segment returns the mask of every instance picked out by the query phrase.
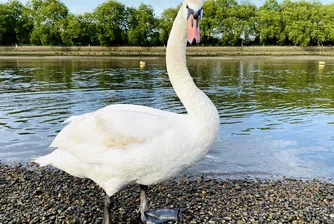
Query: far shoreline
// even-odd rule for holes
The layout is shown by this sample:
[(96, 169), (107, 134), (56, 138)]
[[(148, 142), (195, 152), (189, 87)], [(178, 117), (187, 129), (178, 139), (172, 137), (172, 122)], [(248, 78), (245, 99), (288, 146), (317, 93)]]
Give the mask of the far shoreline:
[[(38, 46), (0, 46), (0, 57), (20, 57), (24, 56), (35, 57), (47, 57), (52, 56), (61, 57), (65, 56), (82, 57), (137, 57), (161, 57), (165, 56), (166, 47), (162, 46), (151, 47), (129, 46), (104, 47), (98, 46)], [(328, 46), (313, 46), (307, 47), (285, 46), (248, 46), (240, 47), (218, 46), (188, 46), (187, 51), (187, 56), (198, 57), (208, 57), (253, 56), (323, 56), (334, 57), (334, 47)]]
[[(75, 59), (80, 60), (99, 59), (104, 60), (118, 59), (118, 60), (122, 59), (127, 60), (152, 60), (157, 59), (162, 60), (166, 59), (164, 55), (158, 56), (140, 56), (136, 55), (132, 56), (93, 56), (91, 55), (87, 56), (81, 55), (83, 56), (73, 56), (69, 55), (61, 56), (48, 56), (40, 55), (42, 56), (30, 55), (0, 55), (0, 60), (34, 60), (38, 59), (49, 60), (71, 60)], [(334, 60), (334, 56), (322, 55), (237, 55), (215, 56), (190, 56), (192, 55), (186, 57), (193, 60), (252, 60), (256, 59), (271, 60), (328, 60)]]

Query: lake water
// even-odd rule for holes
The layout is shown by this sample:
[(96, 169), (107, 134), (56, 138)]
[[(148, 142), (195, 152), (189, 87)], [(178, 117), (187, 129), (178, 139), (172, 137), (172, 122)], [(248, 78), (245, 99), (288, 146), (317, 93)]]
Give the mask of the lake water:
[[(233, 58), (188, 58), (188, 67), (196, 83), (212, 100), (219, 110), (221, 121), (220, 134), (214, 147), (206, 157), (196, 166), (189, 171), (193, 173), (213, 173), (226, 178), (254, 177), (279, 177), (284, 176), (302, 178), (324, 178), (332, 181), (334, 177), (334, 58), (326, 58), (327, 65), (323, 68), (319, 67), (318, 63), (321, 58), (283, 57), (237, 57)], [(175, 94), (168, 79), (164, 58), (144, 58), (148, 66), (144, 69), (139, 69), (140, 58), (0, 58), (0, 161), (5, 162), (25, 162), (52, 151), (48, 146), (62, 127), (62, 123), (67, 117), (93, 111), (110, 104), (122, 103), (143, 105), (181, 113), (186, 112)]]

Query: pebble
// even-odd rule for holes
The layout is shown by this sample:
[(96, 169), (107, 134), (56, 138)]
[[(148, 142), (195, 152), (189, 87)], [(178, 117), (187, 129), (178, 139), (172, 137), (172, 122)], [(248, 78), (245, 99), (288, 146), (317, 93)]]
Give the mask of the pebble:
[[(333, 223), (334, 213), (333, 184), (319, 181), (305, 181), (289, 179), (277, 180), (225, 180), (184, 175), (154, 186), (149, 186), (148, 199), (149, 207), (153, 209), (162, 208), (177, 208), (179, 212), (180, 223), (234, 223), (238, 224), (247, 223), (290, 223), (294, 224), (305, 223), (321, 223), (328, 224)], [(63, 172), (50, 167), (40, 168), (33, 164), (4, 165), (0, 163), (0, 223), (86, 223), (101, 224), (103, 220), (103, 207), (105, 192), (91, 180), (73, 177)], [(137, 212), (139, 205), (140, 192), (138, 186), (128, 186), (113, 196), (113, 206), (110, 211), (112, 219), (110, 223), (141, 223), (140, 217)]]

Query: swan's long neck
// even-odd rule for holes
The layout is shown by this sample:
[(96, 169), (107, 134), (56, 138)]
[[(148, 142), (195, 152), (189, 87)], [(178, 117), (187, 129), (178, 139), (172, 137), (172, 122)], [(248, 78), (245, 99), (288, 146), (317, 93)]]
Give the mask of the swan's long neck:
[(169, 76), (170, 80), (177, 95), (185, 107), (189, 115), (194, 117), (198, 120), (205, 122), (210, 122), (210, 120), (216, 123), (219, 118), (218, 113), (216, 108), (210, 99), (197, 87), (193, 81), (192, 77), (190, 75), (186, 65), (186, 57), (187, 35), (187, 23), (186, 19), (182, 15), (182, 6), (174, 22), (170, 35), (167, 46), (166, 53), (166, 59), (167, 69)]

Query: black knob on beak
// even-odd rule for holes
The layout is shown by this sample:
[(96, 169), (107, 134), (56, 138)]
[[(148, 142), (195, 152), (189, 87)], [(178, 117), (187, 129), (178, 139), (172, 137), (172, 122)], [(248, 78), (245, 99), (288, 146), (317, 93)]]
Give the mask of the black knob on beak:
[(202, 8), (201, 9), (195, 12), (193, 12), (193, 18), (196, 20), (198, 20), (198, 17), (201, 16)]

